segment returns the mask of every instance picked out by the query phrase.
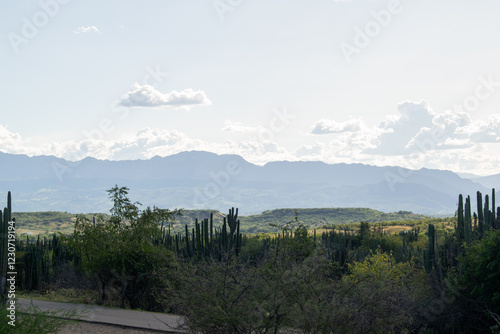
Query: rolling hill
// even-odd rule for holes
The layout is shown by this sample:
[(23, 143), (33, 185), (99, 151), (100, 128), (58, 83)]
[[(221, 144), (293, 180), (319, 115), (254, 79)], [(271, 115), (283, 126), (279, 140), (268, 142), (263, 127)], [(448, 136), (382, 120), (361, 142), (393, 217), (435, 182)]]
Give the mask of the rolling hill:
[[(322, 227), (326, 225), (345, 224), (362, 222), (378, 222), (403, 221), (425, 219), (425, 216), (407, 212), (384, 213), (376, 210), (364, 208), (316, 208), (314, 209), (278, 209), (266, 211), (258, 215), (240, 216), (241, 229), (242, 233), (258, 233), (279, 232), (280, 228), (297, 217), (298, 221), (310, 228)], [(73, 232), (76, 215), (65, 212), (52, 212), (14, 212), (12, 216), (16, 218), (16, 229), (18, 233), (31, 235), (57, 233), (69, 234)], [(174, 230), (183, 232), (185, 224), (193, 228), (196, 218), (200, 221), (213, 215), (214, 227), (221, 227), (225, 214), (215, 210), (184, 210), (182, 216), (176, 216), (173, 225)]]

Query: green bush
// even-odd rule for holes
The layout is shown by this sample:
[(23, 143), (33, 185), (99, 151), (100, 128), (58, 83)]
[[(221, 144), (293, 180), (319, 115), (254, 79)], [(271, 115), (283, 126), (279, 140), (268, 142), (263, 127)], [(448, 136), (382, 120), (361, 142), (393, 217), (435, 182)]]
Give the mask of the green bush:
[(461, 270), (457, 270), (455, 277), (457, 288), (460, 288), (461, 294), (460, 302), (463, 326), (469, 328), (481, 328), (486, 330), (494, 326), (500, 326), (500, 230), (488, 231), (483, 238), (473, 243), (465, 249), (465, 254), (460, 256)]

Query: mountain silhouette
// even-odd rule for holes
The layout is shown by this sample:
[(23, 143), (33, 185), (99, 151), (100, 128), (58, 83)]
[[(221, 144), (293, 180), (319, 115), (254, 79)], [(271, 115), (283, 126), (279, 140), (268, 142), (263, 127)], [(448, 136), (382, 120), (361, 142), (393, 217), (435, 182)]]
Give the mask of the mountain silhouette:
[[(231, 207), (239, 207), (242, 214), (259, 213), (265, 210), (281, 208), (365, 207), (387, 212), (405, 210), (423, 214), (444, 215), (454, 214), (459, 193), (474, 196), (477, 190), (489, 194), (494, 185), (488, 187), (469, 179), (465, 179), (450, 171), (429, 169), (411, 170), (399, 167), (382, 167), (360, 164), (329, 164), (322, 162), (300, 162), (278, 161), (259, 166), (248, 162), (238, 155), (221, 155), (200, 151), (189, 151), (165, 157), (156, 156), (148, 160), (135, 160), (113, 161), (88, 158), (74, 162), (51, 156), (29, 156), (0, 153), (0, 190), (6, 193), (9, 189), (13, 195), (14, 211), (64, 211), (73, 213), (107, 212), (111, 206), (106, 191), (115, 185), (128, 187), (130, 200), (142, 202), (143, 206), (154, 205), (164, 208), (213, 209), (224, 212)], [(500, 181), (498, 177), (483, 180)]]

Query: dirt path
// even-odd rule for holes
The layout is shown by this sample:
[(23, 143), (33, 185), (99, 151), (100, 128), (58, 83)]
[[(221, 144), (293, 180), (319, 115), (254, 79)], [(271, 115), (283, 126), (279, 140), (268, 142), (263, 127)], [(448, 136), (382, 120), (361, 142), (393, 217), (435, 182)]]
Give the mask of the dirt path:
[(83, 322), (76, 322), (67, 325), (60, 330), (57, 334), (113, 334), (117, 333), (134, 334), (150, 334), (154, 333), (157, 334), (162, 332), (150, 330), (131, 328), (114, 325), (109, 325), (97, 323)]
[[(83, 333), (150, 333), (159, 331), (173, 333), (183, 333), (177, 329), (182, 319), (180, 316), (167, 314), (118, 309), (87, 305), (36, 300), (20, 298), (17, 306), (21, 308), (29, 306), (31, 302), (41, 310), (49, 310), (53, 311), (60, 310), (76, 310), (80, 317), (84, 322), (70, 324), (65, 327), (66, 332), (62, 331), (61, 333), (80, 333), (79, 330)], [(97, 324), (102, 324), (102, 326), (96, 327)], [(119, 326), (120, 331), (117, 331), (117, 326)], [(125, 330), (134, 330), (129, 332)], [(95, 332), (90, 330), (96, 330)]]
[(97, 323), (83, 322), (76, 322), (67, 325), (60, 330), (57, 334), (113, 334), (117, 333), (134, 334), (153, 334), (165, 333), (165, 332), (150, 330), (133, 328), (125, 327), (114, 325), (110, 325)]

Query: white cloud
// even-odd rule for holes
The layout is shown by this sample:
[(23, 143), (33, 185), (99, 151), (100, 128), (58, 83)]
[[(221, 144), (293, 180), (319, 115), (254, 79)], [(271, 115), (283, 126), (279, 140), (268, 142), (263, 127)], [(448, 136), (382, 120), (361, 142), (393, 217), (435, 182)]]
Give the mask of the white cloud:
[(223, 154), (237, 154), (254, 163), (259, 164), (277, 160), (296, 160), (295, 156), (275, 142), (267, 140), (260, 140), (256, 137), (241, 141), (227, 141), (222, 143), (212, 142), (192, 138), (179, 131), (154, 128), (144, 128), (136, 132), (115, 139), (105, 140), (85, 139), (77, 142), (73, 141), (50, 143), (37, 148), (32, 148), (21, 153), (32, 155), (52, 155), (72, 161), (77, 161), (89, 156), (99, 159), (121, 160), (149, 159), (155, 156), (167, 156), (185, 151), (200, 150)]
[(255, 127), (243, 125), (241, 122), (234, 122), (230, 120), (225, 120), (225, 126), (220, 130), (223, 131), (228, 132), (249, 134), (250, 133), (258, 133), (264, 131), (264, 128), (261, 126), (255, 126)]
[[(429, 168), (450, 169), (455, 171), (482, 174), (498, 173), (500, 141), (500, 115), (491, 115), (487, 120), (472, 120), (468, 114), (460, 111), (447, 111), (435, 114), (425, 102), (405, 102), (398, 106), (399, 114), (390, 116), (377, 126), (369, 127), (360, 119), (352, 119), (342, 123), (322, 120), (316, 122), (317, 128), (334, 132), (329, 136), (311, 136), (302, 134), (304, 141), (295, 147), (283, 146), (277, 141), (282, 137), (269, 135), (267, 128), (260, 126), (248, 126), (241, 123), (227, 120), (221, 130), (234, 133), (238, 140), (232, 138), (222, 142), (207, 141), (190, 137), (180, 131), (154, 128), (145, 128), (122, 137), (103, 139), (83, 139), (79, 141), (61, 141), (42, 144), (37, 138), (23, 138), (0, 124), (0, 152), (34, 155), (52, 155), (74, 161), (90, 156), (100, 159), (118, 160), (131, 159), (148, 159), (154, 156), (167, 156), (184, 151), (201, 150), (222, 154), (236, 154), (253, 163), (260, 164), (278, 160), (301, 161), (313, 160), (331, 163), (363, 163), (375, 165), (397, 165), (412, 169)], [(389, 141), (400, 141), (393, 144)]]
[(24, 148), (23, 141), (21, 137), (18, 133), (12, 132), (5, 127), (0, 124), (0, 151), (8, 153), (20, 153)]
[[(366, 126), (361, 119), (353, 119), (342, 123), (324, 119), (317, 122), (311, 130), (311, 134), (323, 134), (332, 133), (336, 136), (329, 142), (317, 142), (312, 145), (303, 145), (295, 151), (295, 157), (304, 160), (320, 160), (331, 163), (342, 162), (358, 162), (379, 165), (397, 165), (417, 169), (422, 167), (459, 170), (485, 174), (477, 158), (490, 147), (497, 144), (496, 149), (500, 146), (500, 115), (492, 115), (486, 120), (479, 120), (473, 121), (467, 113), (455, 110), (435, 113), (425, 101), (418, 102), (406, 101), (398, 105), (398, 114), (389, 116), (377, 126), (372, 128)], [(499, 160), (494, 153), (483, 166), (489, 170), (493, 171), (494, 161)], [(468, 157), (473, 155), (477, 160)]]
[(496, 115), (490, 115), (487, 121), (479, 120), (466, 125), (456, 130), (458, 134), (468, 134), (471, 141), (477, 143), (500, 142), (500, 115), (498, 114)]
[(347, 132), (356, 132), (361, 130), (363, 126), (363, 123), (361, 119), (351, 119), (345, 122), (337, 122), (333, 120), (323, 119), (317, 121), (311, 130), (310, 134), (327, 134)]
[(100, 33), (99, 29), (95, 26), (82, 26), (80, 27), (79, 27), (75, 30), (72, 32), (76, 34), (85, 33)]
[(406, 148), (409, 150), (417, 148), (423, 150), (444, 150), (458, 148), (464, 148), (483, 143), (496, 143), (500, 142), (500, 115), (491, 115), (487, 121), (481, 120), (472, 121), (469, 115), (463, 112), (447, 111), (437, 115), (433, 118), (433, 126), (428, 128), (422, 128), (408, 144)]
[[(76, 160), (82, 159), (83, 157), (90, 156), (100, 159), (120, 160), (149, 159), (156, 155), (165, 156), (178, 153), (182, 151), (197, 149), (201, 149), (200, 141), (189, 138), (184, 134), (175, 130), (169, 130), (144, 128), (134, 133), (130, 134), (111, 140), (84, 140), (76, 144), (75, 156)], [(65, 153), (62, 157), (70, 159)]]
[(270, 161), (289, 160), (287, 161), (297, 160), (295, 155), (274, 141), (267, 141), (255, 140), (249, 139), (251, 140), (237, 141), (227, 141), (222, 145), (218, 146), (216, 149), (216, 153), (223, 154), (236, 154), (241, 156), (246, 159), (246, 160), (255, 164), (262, 165)]
[(142, 85), (135, 83), (120, 102), (121, 105), (131, 107), (178, 108), (187, 108), (198, 105), (201, 106), (211, 105), (211, 102), (203, 91), (194, 91), (191, 89), (187, 89), (180, 92), (175, 91), (175, 90), (169, 93), (162, 93), (149, 85)]
[(322, 156), (324, 151), (326, 147), (326, 144), (317, 141), (315, 144), (311, 145), (303, 145), (296, 150), (295, 155), (299, 158), (305, 159), (310, 158), (314, 159), (320, 156)]
[(376, 148), (370, 148), (365, 153), (389, 155), (393, 155), (404, 154), (413, 138), (424, 128), (431, 128), (433, 125), (434, 113), (426, 101), (416, 102), (410, 101), (406, 101), (397, 105), (399, 114), (388, 116), (386, 121), (382, 122), (379, 126), (380, 134), (375, 142)]

